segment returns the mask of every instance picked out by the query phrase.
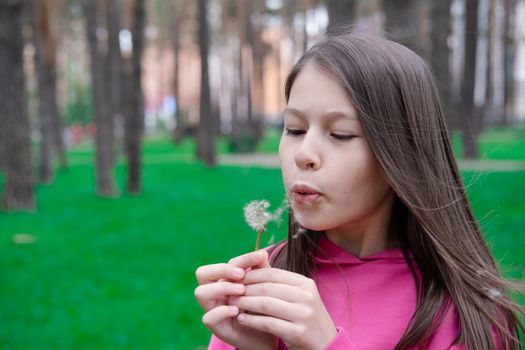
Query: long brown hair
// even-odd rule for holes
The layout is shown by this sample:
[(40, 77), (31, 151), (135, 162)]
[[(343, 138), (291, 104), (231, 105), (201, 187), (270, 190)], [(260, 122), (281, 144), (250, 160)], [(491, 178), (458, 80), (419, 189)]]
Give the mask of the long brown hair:
[[(456, 340), (470, 350), (495, 349), (493, 329), (496, 333), (500, 349), (520, 349), (518, 328), (524, 329), (517, 315), (525, 313), (506, 293), (513, 285), (502, 277), (486, 245), (470, 206), (451, 147), (448, 133), (431, 73), (422, 59), (406, 47), (385, 39), (356, 34), (338, 34), (324, 39), (307, 51), (290, 72), (286, 82), (285, 95), (287, 102), (296, 77), (307, 63), (314, 64), (339, 82), (348, 93), (348, 97), (357, 111), (367, 139), (379, 165), (396, 194), (389, 234), (397, 240), (405, 256), (412, 254), (421, 273), (419, 282), (408, 258), (406, 259), (414, 274), (418, 296), (416, 310), (406, 330), (395, 349), (400, 350), (423, 344), (428, 340), (441, 320), (443, 306), (452, 301), (457, 309), (462, 330)], [(289, 232), (286, 248), (275, 252), (271, 265), (309, 276), (314, 275), (312, 257), (322, 232), (305, 231), (294, 221), (292, 211), (289, 220)]]

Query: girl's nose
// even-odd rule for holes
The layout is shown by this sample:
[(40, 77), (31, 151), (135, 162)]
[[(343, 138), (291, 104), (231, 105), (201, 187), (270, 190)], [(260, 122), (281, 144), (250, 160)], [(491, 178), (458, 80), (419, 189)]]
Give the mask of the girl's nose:
[(295, 157), (295, 161), (298, 167), (304, 170), (312, 169), (313, 170), (318, 170), (321, 165), (321, 159), (319, 151), (319, 145), (316, 144), (315, 136), (308, 132), (307, 132), (304, 137), (299, 147), (296, 152)]

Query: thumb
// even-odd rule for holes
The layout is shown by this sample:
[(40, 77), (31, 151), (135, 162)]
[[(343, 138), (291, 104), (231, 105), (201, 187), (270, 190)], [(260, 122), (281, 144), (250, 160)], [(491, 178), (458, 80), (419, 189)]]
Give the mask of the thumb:
[(259, 268), (269, 268), (271, 267), (269, 263), (269, 257), (268, 252), (264, 249), (260, 249), (262, 250), (257, 251), (258, 256), (260, 260), (259, 261), (256, 265), (253, 266), (254, 269)]
[(264, 267), (269, 267), (268, 254), (266, 250), (262, 249), (257, 251), (244, 254), (240, 256), (230, 259), (228, 263), (233, 265), (244, 269)]

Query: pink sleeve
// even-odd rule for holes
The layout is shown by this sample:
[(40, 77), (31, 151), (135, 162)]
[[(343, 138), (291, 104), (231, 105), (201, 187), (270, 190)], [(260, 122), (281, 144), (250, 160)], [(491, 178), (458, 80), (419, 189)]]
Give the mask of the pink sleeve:
[[(330, 342), (324, 350), (339, 350), (343, 349), (348, 350), (358, 350), (350, 339), (346, 331), (341, 327), (337, 327), (337, 332), (336, 337)], [(233, 346), (229, 345), (213, 335), (212, 336), (207, 350), (236, 350)]]
[(327, 346), (324, 350), (339, 350), (343, 349), (348, 350), (357, 350), (357, 348), (351, 340), (348, 334), (344, 328), (340, 327), (336, 327), (337, 331), (337, 333), (335, 337)]
[(235, 350), (235, 348), (227, 343), (224, 342), (218, 338), (216, 336), (212, 335), (210, 342), (208, 346), (208, 350)]

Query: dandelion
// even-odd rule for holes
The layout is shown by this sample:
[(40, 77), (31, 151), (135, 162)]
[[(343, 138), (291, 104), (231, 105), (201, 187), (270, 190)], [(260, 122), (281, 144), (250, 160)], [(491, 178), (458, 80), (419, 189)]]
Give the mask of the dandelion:
[(265, 200), (255, 200), (250, 202), (244, 207), (244, 211), (245, 219), (249, 226), (253, 229), (257, 231), (264, 230), (266, 225), (271, 219), (271, 214), (267, 210), (271, 204)]
[(269, 212), (268, 209), (270, 207), (270, 203), (266, 200), (255, 200), (248, 203), (244, 208), (244, 216), (246, 221), (248, 225), (258, 233), (256, 242), (255, 246), (255, 250), (259, 249), (261, 235), (266, 231), (266, 227), (269, 222), (274, 221), (278, 224), (281, 222), (281, 216), (284, 211), (288, 206), (288, 201), (285, 197), (280, 207), (273, 213)]

